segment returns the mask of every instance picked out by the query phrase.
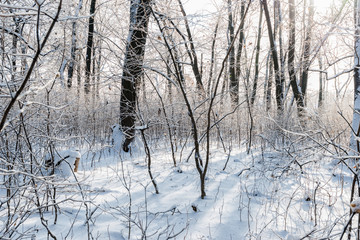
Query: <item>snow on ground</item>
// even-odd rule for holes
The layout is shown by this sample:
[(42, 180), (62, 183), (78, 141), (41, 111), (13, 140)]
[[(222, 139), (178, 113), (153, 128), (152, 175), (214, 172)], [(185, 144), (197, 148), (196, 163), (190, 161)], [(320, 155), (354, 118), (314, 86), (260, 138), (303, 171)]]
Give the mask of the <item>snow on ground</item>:
[[(152, 173), (158, 185), (160, 194), (155, 194), (154, 188), (150, 180), (144, 154), (118, 154), (113, 150), (109, 149), (93, 153), (83, 151), (79, 171), (75, 174), (79, 184), (73, 179), (66, 179), (57, 186), (57, 200), (59, 207), (55, 224), (55, 212), (52, 207), (44, 216), (48, 221), (50, 230), (60, 239), (86, 239), (90, 236), (96, 239), (263, 239), (300, 239), (311, 233), (309, 240), (325, 238), (337, 239), (349, 217), (351, 177), (343, 168), (341, 164), (324, 157), (319, 153), (308, 153), (307, 158), (301, 162), (306, 164), (300, 168), (293, 159), (284, 153), (266, 152), (256, 149), (249, 154), (242, 148), (232, 150), (226, 169), (223, 169), (228, 156), (220, 149), (214, 147), (211, 152), (211, 160), (206, 182), (206, 199), (200, 199), (200, 184), (193, 157), (188, 162), (184, 160), (192, 149), (185, 149), (182, 160), (177, 168), (172, 166), (171, 153), (166, 150), (157, 150), (152, 152)], [(42, 226), (38, 214), (32, 214), (19, 231), (25, 232), (30, 229), (34, 239), (47, 239), (46, 229)]]
[(71, 177), (73, 173), (76, 160), (81, 158), (79, 151), (69, 150), (64, 150), (62, 151), (57, 151), (53, 154), (53, 158), (49, 153), (45, 157), (45, 165), (47, 168), (47, 175), (51, 175), (52, 164), (54, 167), (54, 174), (64, 178)]

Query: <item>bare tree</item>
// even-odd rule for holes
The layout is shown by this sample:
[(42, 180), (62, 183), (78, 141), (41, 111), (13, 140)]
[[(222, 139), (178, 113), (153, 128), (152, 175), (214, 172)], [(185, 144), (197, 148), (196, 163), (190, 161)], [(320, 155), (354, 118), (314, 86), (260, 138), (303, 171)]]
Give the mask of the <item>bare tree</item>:
[(85, 92), (87, 95), (90, 91), (90, 83), (91, 67), (92, 55), (93, 45), (94, 25), (94, 15), (96, 7), (96, 0), (91, 0), (90, 11), (90, 15), (88, 27), (88, 36), (86, 50), (86, 63), (85, 76), (86, 74), (85, 81)]
[(318, 57), (318, 63), (320, 72), (319, 73), (319, 89), (318, 106), (320, 108), (322, 106), (324, 97), (324, 89), (323, 85), (324, 81), (324, 75), (322, 71), (323, 71), (323, 62), (322, 57), (320, 54)]
[(268, 8), (267, 0), (261, 0), (262, 5), (263, 7), (267, 25), (269, 38), (271, 53), (275, 75), (276, 91), (276, 96), (277, 108), (281, 113), (283, 110), (283, 98), (284, 100), (283, 87), (284, 79), (282, 79), (281, 69), (280, 68), (278, 55), (277, 50), (274, 39), (273, 31), (272, 30), (272, 26), (270, 18), (270, 14)]
[[(68, 66), (68, 75), (67, 86), (69, 89), (72, 85), (72, 79), (74, 71), (74, 66), (76, 62), (77, 42), (77, 35), (76, 37), (77, 29), (77, 19), (74, 19), (72, 22), (72, 28), (71, 43), (71, 47), (70, 60)], [(83, 0), (79, 0), (78, 6), (77, 7), (75, 11), (75, 16), (73, 17), (77, 18), (79, 15), (80, 10), (82, 7)]]
[(259, 60), (260, 54), (261, 38), (262, 28), (263, 20), (262, 22), (263, 13), (263, 9), (261, 5), (260, 6), (260, 12), (258, 29), (257, 42), (256, 48), (255, 65), (255, 74), (253, 82), (253, 87), (251, 96), (251, 100), (250, 101), (252, 106), (254, 104), (256, 95), (258, 82), (259, 74)]
[(299, 114), (301, 114), (302, 111), (304, 107), (303, 95), (302, 95), (301, 91), (298, 86), (296, 78), (296, 74), (294, 65), (295, 53), (295, 5), (294, 0), (289, 0), (289, 21), (290, 19), (289, 25), (290, 37), (289, 35), (288, 65), (290, 79), (290, 83), (296, 100)]
[[(303, 55), (302, 54), (303, 61), (300, 79), (301, 81), (301, 91), (303, 95), (304, 99), (305, 99), (308, 81), (308, 75), (310, 64), (311, 64), (309, 59), (310, 57), (310, 53), (312, 34), (313, 21), (314, 13), (314, 0), (310, 0), (310, 1), (308, 9), (308, 18), (306, 28), (306, 38), (305, 36)], [(305, 105), (306, 101), (304, 101)]]
[(120, 118), (122, 130), (125, 135), (125, 140), (122, 147), (125, 152), (129, 152), (129, 144), (133, 141), (135, 133), (136, 109), (136, 87), (140, 80), (143, 74), (143, 62), (145, 51), (145, 46), (147, 37), (149, 17), (151, 12), (151, 5), (150, 7), (151, 0), (132, 0), (130, 8), (130, 23), (128, 39), (124, 62), (121, 86), (120, 113)]
[(352, 149), (357, 152), (360, 149), (358, 140), (355, 140), (355, 136), (359, 138), (360, 128), (360, 73), (360, 0), (356, 0), (354, 10), (355, 8), (355, 34), (354, 57), (354, 110), (352, 126), (353, 131), (351, 144)]
[(234, 27), (232, 9), (232, 1), (228, 0), (228, 20), (229, 40), (229, 80), (230, 78), (229, 86), (230, 94), (232, 102), (236, 106), (239, 100), (239, 82), (236, 76), (235, 47), (231, 44), (234, 40)]
[[(239, 37), (238, 48), (236, 56), (236, 75), (237, 81), (239, 81), (241, 69), (241, 60), (242, 52), (244, 48), (245, 35), (244, 30), (245, 21), (241, 21), (240, 32)], [(244, 18), (245, 13), (246, 1), (247, 0), (241, 0), (240, 15), (240, 19)]]
[(199, 67), (198, 59), (195, 48), (194, 42), (191, 31), (189, 25), (186, 13), (183, 7), (181, 0), (178, 0), (179, 5), (183, 16), (187, 33), (187, 37), (190, 45), (190, 50), (187, 46), (187, 52), (190, 59), (192, 69), (196, 80), (197, 86), (201, 91), (205, 91), (202, 81), (202, 75), (201, 71)]

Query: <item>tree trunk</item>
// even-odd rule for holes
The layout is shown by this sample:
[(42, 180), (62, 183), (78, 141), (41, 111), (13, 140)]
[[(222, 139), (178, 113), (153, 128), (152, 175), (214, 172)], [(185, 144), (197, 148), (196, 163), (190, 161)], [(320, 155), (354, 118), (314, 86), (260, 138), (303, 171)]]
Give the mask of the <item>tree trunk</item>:
[(260, 13), (258, 29), (258, 33), (256, 49), (255, 66), (255, 74), (254, 79), (252, 92), (251, 97), (251, 105), (253, 105), (254, 104), (257, 90), (257, 84), (259, 73), (259, 59), (260, 51), (261, 39), (262, 25), (262, 21), (263, 9), (260, 5)]
[(359, 137), (360, 126), (359, 128), (360, 120), (360, 65), (360, 0), (355, 0), (355, 35), (354, 58), (354, 67), (355, 65), (354, 72), (354, 110), (352, 126), (353, 132), (351, 142), (351, 149), (355, 151), (357, 154), (357, 150), (359, 147), (359, 141), (355, 140), (355, 136)]
[[(279, 56), (280, 68), (280, 83), (282, 91), (284, 91), (285, 81), (285, 61), (283, 49), (282, 30), (282, 26), (283, 26), (282, 22), (282, 18), (281, 5), (279, 0), (275, 0), (274, 3), (274, 16), (275, 20), (274, 35), (274, 40), (276, 43), (276, 38), (278, 33)], [(283, 98), (284, 100), (286, 96), (285, 93), (283, 93)]]
[(18, 37), (19, 36), (15, 35), (20, 33), (20, 25), (19, 20), (21, 19), (17, 19), (15, 16), (13, 19), (14, 20), (15, 28), (14, 32), (17, 33), (12, 36), (13, 39), (12, 40), (13, 47), (12, 45), (12, 60), (11, 58), (12, 65), (12, 69), (11, 80), (13, 84), (15, 84), (17, 72), (17, 53)]
[(101, 71), (102, 55), (102, 41), (103, 40), (99, 39), (98, 48), (98, 52), (97, 65), (96, 69), (97, 73), (96, 78), (96, 85), (95, 89), (96, 93), (96, 97), (98, 98), (100, 93), (100, 83)]
[(188, 51), (188, 54), (190, 59), (193, 72), (196, 80), (197, 86), (199, 90), (203, 91), (205, 90), (202, 81), (202, 74), (200, 69), (199, 71), (199, 67), (197, 55), (195, 50), (195, 46), (193, 40), (189, 25), (187, 18), (187, 16), (182, 4), (181, 0), (178, 0), (179, 5), (181, 9), (182, 14), (184, 17), (185, 25), (188, 36), (188, 40), (190, 44), (190, 47), (191, 51)]
[(125, 140), (122, 147), (125, 152), (129, 152), (129, 144), (133, 141), (135, 132), (136, 108), (136, 87), (142, 76), (143, 72), (143, 68), (142, 68), (145, 51), (145, 47), (147, 36), (149, 17), (151, 10), (150, 4), (151, 0), (132, 0), (130, 10), (130, 22), (129, 33), (124, 62), (122, 80), (122, 86), (120, 104), (120, 118), (122, 130), (125, 135)]
[(271, 92), (272, 87), (273, 71), (273, 62), (271, 56), (271, 52), (269, 52), (267, 58), (266, 71), (266, 75), (264, 93), (266, 104), (266, 111), (269, 111), (271, 108), (271, 101), (272, 95), (271, 97), (272, 91)]
[(303, 57), (303, 61), (300, 79), (301, 81), (301, 91), (303, 95), (304, 99), (305, 99), (308, 81), (308, 71), (310, 66), (310, 62), (309, 60), (310, 56), (311, 38), (312, 33), (311, 31), (313, 23), (314, 9), (314, 4), (313, 0), (310, 0), (309, 6), (308, 9), (308, 19), (306, 29), (306, 35), (304, 45), (304, 49), (302, 59)]
[[(244, 31), (244, 25), (245, 21), (242, 21), (241, 24), (242, 24), (240, 27), (240, 35), (239, 40), (238, 49), (236, 57), (236, 78), (238, 82), (240, 81), (239, 78), (240, 78), (241, 66), (241, 62), (242, 48), (243, 50), (245, 36)], [(245, 0), (241, 0), (241, 19), (243, 19), (245, 14), (245, 5), (246, 1)]]
[(282, 76), (281, 71), (279, 64), (279, 61), (276, 47), (274, 39), (270, 17), (269, 11), (268, 9), (267, 0), (264, 0), (260, 3), (262, 3), (266, 20), (268, 31), (269, 39), (271, 50), (271, 55), (273, 60), (273, 64), (275, 76), (276, 90), (276, 96), (277, 108), (281, 113), (283, 110), (283, 86), (282, 82), (284, 82), (284, 81), (281, 76)]
[[(77, 24), (77, 19), (74, 19), (72, 23), (72, 34), (70, 59), (68, 67), (68, 74), (67, 87), (70, 88), (71, 88), (72, 84), (72, 79), (74, 71), (74, 66), (76, 62), (77, 39), (76, 38)], [(79, 0), (78, 6), (76, 10), (75, 17), (75, 18), (79, 16), (79, 12), (82, 7), (82, 4), (83, 0)]]
[(289, 39), (288, 61), (288, 68), (290, 79), (290, 84), (292, 88), (296, 101), (299, 115), (300, 115), (304, 107), (303, 96), (301, 92), (301, 90), (299, 90), (296, 78), (295, 68), (294, 64), (296, 63), (294, 62), (295, 56), (295, 9), (294, 0), (289, 0), (289, 19), (290, 23), (289, 30), (290, 30)]
[(232, 5), (232, 0), (228, 0), (228, 20), (229, 40), (229, 47), (231, 47), (229, 57), (229, 74), (230, 80), (229, 87), (231, 100), (234, 106), (238, 105), (239, 96), (238, 98), (239, 84), (237, 77), (236, 79), (235, 64), (235, 48), (230, 46), (234, 39), (234, 28), (233, 24)]
[(92, 52), (93, 44), (94, 24), (94, 16), (96, 4), (96, 0), (91, 0), (90, 13), (89, 23), (88, 28), (88, 37), (86, 51), (86, 65), (85, 76), (86, 74), (85, 81), (85, 92), (87, 95), (90, 91), (90, 82), (91, 68)]
[(211, 90), (213, 75), (215, 71), (214, 67), (215, 59), (215, 47), (217, 34), (219, 23), (219, 21), (217, 21), (214, 32), (212, 44), (211, 53), (210, 68), (208, 84), (207, 89), (208, 95), (210, 95), (211, 91)]
[(320, 54), (318, 58), (319, 70), (320, 70), (319, 77), (319, 93), (318, 104), (318, 108), (322, 108), (321, 107), (323, 103), (323, 74), (322, 70), (323, 71), (322, 57)]

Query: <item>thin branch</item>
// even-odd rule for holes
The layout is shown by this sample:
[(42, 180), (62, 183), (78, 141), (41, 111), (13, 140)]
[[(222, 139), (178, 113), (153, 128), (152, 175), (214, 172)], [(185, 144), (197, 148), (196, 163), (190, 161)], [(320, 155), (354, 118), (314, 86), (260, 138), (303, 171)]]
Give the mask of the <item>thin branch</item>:
[(60, 2), (58, 6), (57, 12), (46, 34), (44, 39), (40, 45), (39, 45), (34, 57), (30, 66), (23, 82), (18, 90), (6, 108), (2, 117), (0, 124), (0, 132), (3, 130), (8, 116), (13, 106), (20, 96), (21, 94), (24, 90), (27, 84), (30, 79), (30, 77), (42, 50), (44, 47), (56, 23), (60, 13), (62, 5), (62, 0), (60, 0)]

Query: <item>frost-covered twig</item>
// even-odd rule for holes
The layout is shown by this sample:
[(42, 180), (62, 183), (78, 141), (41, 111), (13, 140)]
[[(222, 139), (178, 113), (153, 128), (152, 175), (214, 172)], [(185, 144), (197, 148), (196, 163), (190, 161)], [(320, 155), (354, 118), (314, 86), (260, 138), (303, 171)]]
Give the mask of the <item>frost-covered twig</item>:
[(143, 141), (146, 155), (147, 156), (147, 160), (148, 172), (152, 183), (155, 189), (156, 194), (160, 194), (159, 193), (156, 181), (153, 176), (151, 170), (151, 155), (149, 147), (144, 133), (145, 129), (148, 129), (146, 128), (141, 128), (140, 131)]
[[(38, 46), (38, 48), (34, 56), (31, 64), (21, 85), (15, 94), (10, 102), (6, 107), (0, 122), (0, 133), (6, 125), (6, 121), (11, 109), (21, 94), (24, 90), (27, 84), (34, 69), (41, 52), (43, 49), (56, 23), (60, 13), (62, 6), (62, 0), (60, 0), (56, 14), (52, 21), (50, 26), (42, 42)], [(39, 5), (38, 10), (38, 15), (39, 15), (41, 7)], [(40, 29), (37, 29), (37, 33), (39, 33)], [(40, 40), (38, 37), (38, 42), (40, 42)], [(39, 21), (39, 16), (38, 19)]]
[(352, 220), (353, 216), (354, 218), (355, 213), (352, 213), (347, 223), (344, 228), (342, 233), (339, 239), (340, 240), (342, 240), (343, 237), (347, 229), (347, 228)]

